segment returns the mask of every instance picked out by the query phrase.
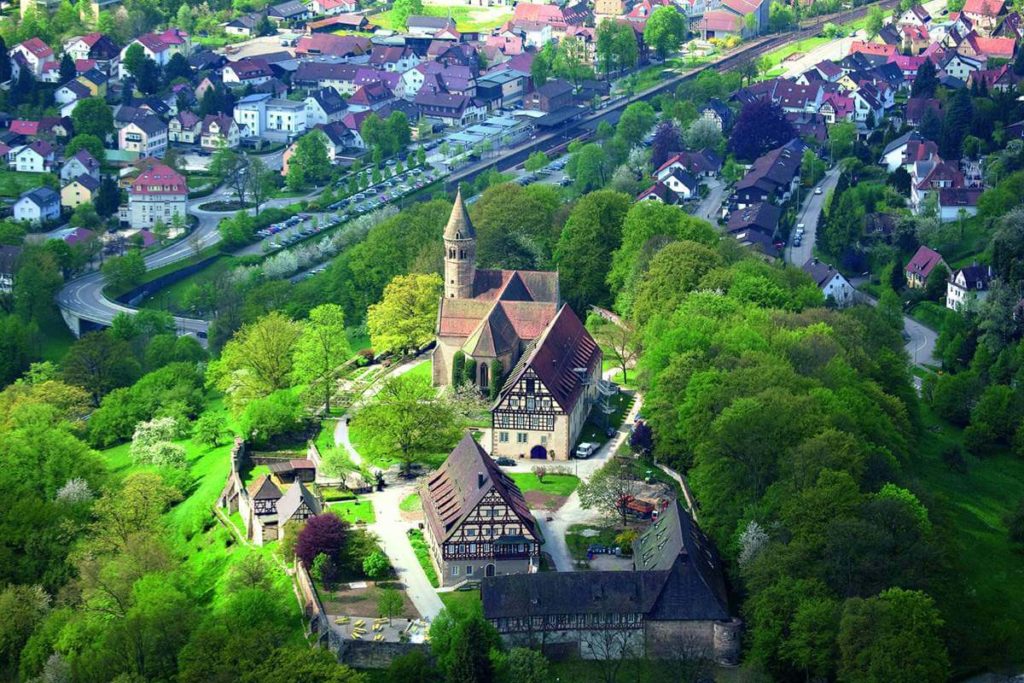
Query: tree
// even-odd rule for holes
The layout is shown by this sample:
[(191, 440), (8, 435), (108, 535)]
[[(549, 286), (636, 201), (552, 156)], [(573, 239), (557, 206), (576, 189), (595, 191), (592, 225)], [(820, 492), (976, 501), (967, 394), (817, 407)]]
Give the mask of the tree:
[(385, 288), (382, 299), (367, 310), (367, 324), (373, 348), (379, 353), (395, 352), (404, 353), (414, 351), (429, 343), (434, 338), (434, 326), (442, 282), (438, 275), (411, 274), (396, 276)]
[(534, 172), (543, 168), (549, 164), (550, 160), (546, 154), (542, 150), (537, 150), (530, 154), (524, 163), (524, 169), (528, 172)]
[(410, 473), (414, 464), (435, 453), (446, 452), (452, 448), (461, 433), (454, 408), (450, 402), (439, 397), (426, 378), (387, 378), (373, 401), (365, 406), (356, 415), (353, 422), (369, 436), (369, 441), (382, 452), (391, 453), (400, 461), (406, 474)]
[(653, 168), (657, 169), (668, 160), (671, 155), (682, 149), (682, 138), (679, 128), (672, 120), (662, 122), (657, 126), (651, 147), (651, 164)]
[(274, 189), (276, 172), (269, 169), (263, 160), (257, 157), (249, 159), (247, 178), (247, 188), (253, 205), (258, 215), (263, 204), (267, 197)]
[(597, 509), (610, 516), (618, 518), (622, 525), (626, 525), (628, 509), (625, 504), (639, 491), (639, 483), (633, 476), (628, 460), (614, 456), (586, 482), (580, 484), (578, 490), (581, 506), (585, 509)]
[(752, 161), (767, 151), (787, 143), (795, 137), (795, 132), (780, 108), (769, 100), (755, 100), (744, 105), (731, 134), (728, 147), (739, 159)]
[(5, 616), (0, 625), (0, 669), (9, 672), (16, 672), (22, 649), (51, 610), (51, 598), (41, 586), (9, 585), (0, 592), (0, 606), (4, 611)]
[(881, 7), (872, 7), (868, 9), (865, 28), (868, 38), (872, 39), (880, 33), (884, 25), (885, 13)]
[(403, 598), (401, 593), (397, 589), (390, 587), (379, 589), (377, 604), (378, 614), (382, 617), (386, 617), (390, 625), (392, 617), (402, 612), (403, 606)]
[(120, 193), (116, 183), (112, 178), (104, 177), (101, 181), (94, 203), (94, 207), (99, 215), (104, 217), (108, 217), (112, 215), (117, 211), (120, 204)]
[(287, 181), (290, 188), (299, 188), (304, 186), (308, 183), (318, 183), (329, 177), (332, 167), (327, 153), (326, 136), (322, 131), (314, 130), (299, 138), (295, 145), (293, 154), (289, 162), (289, 169)]
[(207, 412), (200, 416), (193, 426), (192, 439), (195, 443), (212, 448), (220, 445), (227, 434), (227, 429), (225, 419), (221, 415), (211, 412)]
[(127, 290), (139, 283), (146, 272), (147, 268), (141, 253), (137, 251), (132, 251), (123, 256), (110, 258), (102, 265), (102, 272), (108, 286), (113, 290), (120, 292)]
[(234, 191), (237, 201), (241, 204), (245, 204), (245, 198), (249, 188), (249, 161), (247, 156), (227, 147), (223, 147), (214, 153), (209, 166), (209, 172)]
[(596, 314), (592, 314), (587, 317), (586, 325), (587, 329), (602, 348), (609, 350), (622, 373), (621, 382), (625, 383), (629, 380), (627, 374), (628, 368), (637, 360), (639, 341), (638, 336), (634, 328), (624, 321), (612, 322)]
[(490, 657), (491, 649), (500, 649), (500, 642), (494, 629), (480, 614), (473, 614), (459, 622), (455, 630), (450, 649), (443, 661), (446, 674), (446, 680), (450, 683), (485, 683), (494, 679), (494, 670)]
[(930, 97), (934, 96), (936, 87), (938, 86), (938, 79), (935, 66), (931, 59), (925, 59), (919, 67), (912, 83), (911, 94), (912, 97)]
[(99, 399), (113, 389), (131, 384), (138, 375), (139, 366), (126, 342), (116, 339), (106, 332), (94, 332), (82, 336), (69, 350), (62, 363), (63, 379), (70, 384), (79, 386), (89, 391), (95, 404), (99, 405)]
[(554, 256), (564, 285), (563, 296), (577, 312), (586, 310), (589, 305), (608, 305), (612, 302), (605, 280), (612, 252), (618, 247), (621, 241), (622, 222), (631, 204), (631, 198), (627, 195), (607, 190), (601, 190), (584, 196), (573, 209), (559, 239)]
[(709, 247), (689, 240), (682, 240), (667, 245), (654, 256), (647, 271), (637, 285), (636, 295), (631, 309), (633, 321), (641, 328), (658, 313), (670, 315), (686, 297), (688, 293), (695, 289), (705, 275), (721, 263), (721, 257)]
[(303, 427), (305, 413), (303, 405), (297, 396), (289, 390), (278, 390), (264, 397), (256, 398), (247, 403), (238, 421), (243, 435), (257, 447), (263, 447), (278, 437), (295, 433)]
[[(622, 139), (629, 147), (635, 146), (641, 142), (653, 126), (656, 120), (656, 114), (651, 106), (645, 102), (634, 102), (626, 107), (617, 123), (616, 135)], [(675, 12), (674, 8), (668, 11)]]
[(546, 683), (551, 680), (549, 663), (542, 653), (536, 650), (521, 647), (517, 647), (510, 650), (505, 661), (507, 669), (508, 680), (518, 683)]
[(550, 79), (557, 48), (554, 42), (551, 41), (546, 43), (535, 56), (531, 66), (531, 79), (535, 87), (541, 87)]
[(305, 646), (291, 646), (289, 647), (278, 647), (270, 651), (268, 655), (261, 655), (261, 659), (251, 670), (236, 678), (241, 683), (363, 683), (365, 677), (351, 668), (338, 662), (336, 654), (326, 649), (311, 649)]
[(422, 0), (396, 0), (392, 6), (392, 19), (395, 25), (401, 28), (406, 28), (409, 16), (422, 14), (423, 10)]
[[(106, 139), (108, 135), (112, 135), (114, 130), (112, 110), (102, 98), (90, 97), (82, 100), (75, 106), (71, 116), (76, 136), (85, 134), (94, 136), (101, 141)], [(102, 161), (101, 156), (96, 159)]]
[(102, 140), (97, 136), (90, 134), (76, 134), (69, 142), (65, 149), (65, 157), (69, 158), (75, 155), (79, 150), (84, 149), (88, 151), (97, 161), (102, 161), (104, 157), (104, 149)]
[(924, 593), (897, 588), (891, 588), (870, 599), (852, 598), (844, 605), (838, 638), (840, 653), (838, 679), (852, 683), (873, 683), (877, 681), (936, 683), (947, 680), (949, 673), (949, 661), (942, 635), (943, 621), (931, 598)]
[(700, 150), (708, 148), (714, 150), (718, 150), (723, 140), (721, 130), (715, 122), (704, 118), (698, 118), (692, 122), (685, 132), (685, 138), (686, 146), (692, 150)]
[(307, 568), (311, 568), (314, 560), (318, 555), (323, 554), (335, 561), (344, 546), (347, 533), (347, 525), (340, 517), (330, 512), (310, 517), (299, 532), (296, 542), (295, 551), (296, 555)]
[(944, 265), (940, 263), (932, 270), (927, 279), (925, 289), (925, 298), (932, 301), (937, 301), (945, 297), (947, 288), (947, 282), (950, 274), (948, 268)]
[(392, 570), (390, 562), (387, 557), (380, 551), (375, 550), (369, 554), (363, 559), (362, 566), (363, 573), (373, 580), (380, 580), (385, 578), (390, 574)]
[(63, 84), (72, 80), (77, 74), (74, 62), (68, 53), (65, 53), (61, 59), (59, 67), (59, 82)]
[(343, 309), (335, 304), (323, 304), (312, 309), (304, 326), (295, 348), (294, 363), (294, 371), (299, 381), (310, 385), (311, 392), (315, 388), (319, 390), (318, 396), (322, 398), (325, 412), (329, 414), (332, 398), (336, 392), (338, 379), (342, 364), (351, 354), (346, 334), (345, 321)]
[(652, 12), (645, 25), (644, 32), (644, 40), (646, 44), (654, 49), (659, 58), (663, 60), (671, 53), (677, 50), (686, 34), (686, 27), (683, 17), (675, 7), (669, 6), (659, 6)]
[(852, 154), (856, 140), (856, 125), (852, 122), (845, 121), (838, 122), (828, 127), (828, 136), (830, 143), (830, 153), (833, 160), (838, 160), (846, 157)]
[(566, 167), (566, 173), (573, 179), (575, 189), (582, 194), (603, 187), (608, 180), (611, 167), (610, 161), (603, 147), (596, 143), (589, 143), (582, 146), (570, 155), (570, 159)]
[(179, 53), (175, 53), (171, 57), (164, 68), (164, 78), (167, 83), (170, 84), (179, 79), (189, 80), (192, 75), (192, 70), (185, 56)]
[(11, 79), (11, 60), (4, 39), (0, 36), (0, 82), (6, 82)]
[(577, 91), (582, 81), (593, 77), (593, 70), (590, 65), (588, 50), (587, 46), (581, 38), (574, 36), (566, 36), (559, 41), (555, 58), (552, 64), (553, 71), (560, 77), (569, 81), (573, 86)]
[(301, 325), (289, 319), (280, 312), (275, 311), (242, 328), (224, 347), (220, 360), (211, 365), (211, 376), (218, 387), (227, 394), (229, 405), (238, 413), (251, 400), (265, 397), (276, 391), (291, 387), (294, 349), (302, 333)]
[(973, 115), (973, 105), (968, 89), (962, 88), (954, 92), (951, 102), (947, 106), (943, 122), (942, 133), (940, 141), (940, 153), (946, 158), (960, 158), (962, 153), (962, 143), (965, 136), (970, 129)]

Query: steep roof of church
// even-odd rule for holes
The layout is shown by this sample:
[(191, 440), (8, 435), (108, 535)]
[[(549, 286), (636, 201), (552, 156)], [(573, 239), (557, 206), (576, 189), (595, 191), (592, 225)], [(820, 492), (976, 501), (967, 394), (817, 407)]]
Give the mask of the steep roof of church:
[(468, 212), (461, 195), (461, 188), (458, 188), (457, 193), (452, 211), (444, 232), (445, 239), (468, 239), (475, 238), (475, 231), (469, 218)]

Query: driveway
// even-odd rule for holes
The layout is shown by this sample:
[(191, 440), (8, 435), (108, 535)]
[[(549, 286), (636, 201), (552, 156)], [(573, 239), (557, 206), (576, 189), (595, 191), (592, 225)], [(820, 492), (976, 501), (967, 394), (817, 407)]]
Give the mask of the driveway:
[(815, 194), (813, 190), (808, 190), (808, 195), (805, 201), (796, 221), (797, 224), (804, 224), (805, 233), (800, 247), (792, 246), (792, 237), (790, 244), (785, 250), (786, 261), (801, 268), (813, 255), (813, 250), (816, 238), (816, 234), (825, 200), (831, 190), (835, 188), (841, 171), (838, 166), (827, 172), (823, 180), (816, 186), (822, 189), (822, 194)]
[(705, 183), (709, 190), (708, 194), (699, 204), (693, 215), (708, 221), (713, 225), (717, 225), (717, 219), (720, 214), (722, 203), (725, 197), (726, 186), (720, 179), (708, 178)]

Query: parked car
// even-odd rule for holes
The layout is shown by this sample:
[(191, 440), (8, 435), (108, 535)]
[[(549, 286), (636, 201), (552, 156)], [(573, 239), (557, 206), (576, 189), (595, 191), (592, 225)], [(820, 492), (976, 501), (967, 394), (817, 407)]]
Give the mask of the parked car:
[(821, 195), (823, 192), (821, 187), (820, 186), (815, 188), (814, 193), (816, 195)]
[(514, 459), (509, 457), (503, 456), (496, 459), (496, 463), (500, 466), (504, 467), (508, 467), (515, 466), (516, 463)]
[(593, 455), (598, 449), (598, 444), (590, 442), (585, 442), (578, 445), (574, 453), (573, 457), (580, 459), (587, 459)]

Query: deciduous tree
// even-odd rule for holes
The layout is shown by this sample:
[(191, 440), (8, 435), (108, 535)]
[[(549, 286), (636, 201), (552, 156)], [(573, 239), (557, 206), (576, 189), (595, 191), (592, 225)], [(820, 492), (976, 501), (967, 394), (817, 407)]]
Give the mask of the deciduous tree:
[(310, 385), (310, 390), (322, 400), (325, 412), (329, 414), (333, 397), (337, 390), (337, 383), (342, 364), (351, 354), (346, 334), (345, 321), (343, 309), (335, 304), (323, 304), (311, 310), (295, 348), (294, 363), (294, 370), (299, 380)]
[(386, 287), (381, 301), (371, 306), (367, 313), (367, 323), (373, 347), (377, 353), (397, 352), (402, 353), (414, 351), (433, 340), (436, 313), (442, 282), (438, 275), (411, 274), (396, 276)]

